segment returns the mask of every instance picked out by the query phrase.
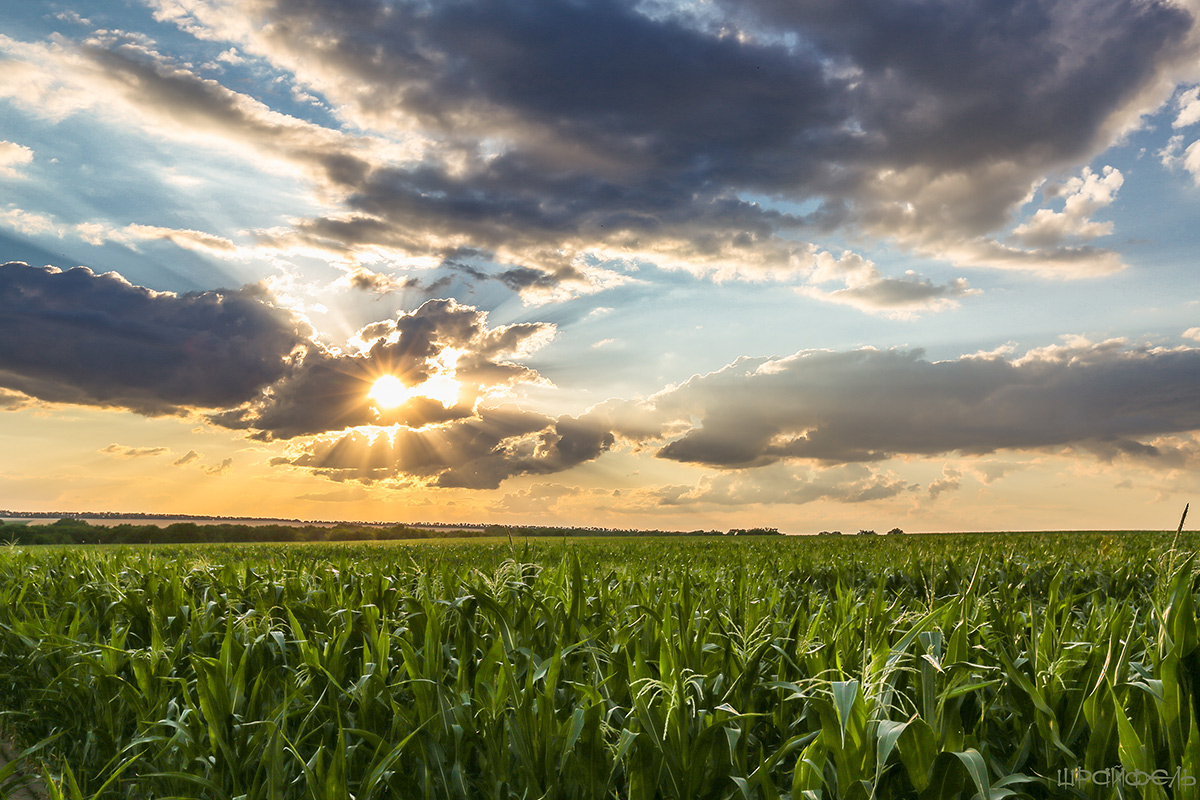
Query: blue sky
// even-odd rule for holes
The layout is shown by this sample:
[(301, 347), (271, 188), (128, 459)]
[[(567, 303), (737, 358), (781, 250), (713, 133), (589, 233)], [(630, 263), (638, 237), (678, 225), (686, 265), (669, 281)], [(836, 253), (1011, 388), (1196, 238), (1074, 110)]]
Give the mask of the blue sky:
[[(1200, 294), (1195, 266), (1200, 172), (1200, 42), (1193, 3), (1060, 0), (997, 5), (887, 2), (494, 2), (132, 0), (10, 4), (0, 11), (0, 440), (0, 507), (455, 521), (501, 520), (669, 528), (775, 526), (792, 532), (898, 526), (914, 530), (1168, 526), (1200, 484)], [(386, 375), (402, 382), (399, 395), (372, 389)]]

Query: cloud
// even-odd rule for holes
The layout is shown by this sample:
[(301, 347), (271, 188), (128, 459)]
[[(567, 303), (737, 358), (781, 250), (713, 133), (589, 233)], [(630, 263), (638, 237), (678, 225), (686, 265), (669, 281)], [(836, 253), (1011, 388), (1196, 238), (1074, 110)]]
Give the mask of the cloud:
[[(605, 260), (645, 261), (719, 279), (785, 279), (806, 269), (815, 246), (802, 241), (836, 228), (860, 228), (961, 266), (1003, 268), (1066, 276), (1105, 275), (1124, 266), (1110, 251), (1050, 244), (1065, 236), (1093, 236), (1105, 227), (1067, 209), (1024, 222), (1021, 234), (1044, 244), (1021, 250), (994, 239), (1045, 176), (1085, 162), (1171, 96), (1174, 82), (1197, 57), (1190, 11), (1172, 3), (1128, 0), (1028, 4), (1020, 9), (944, 2), (900, 6), (869, 0), (840, 7), (761, 0), (710, 3), (701, 14), (664, 5), (636, 6), (607, 2), (503, 4), (475, 1), (441, 4), (364, 0), (351, 6), (306, 1), (152, 0), (158, 19), (265, 60), (330, 101), (351, 123), (414, 143), (412, 159), (385, 161), (333, 141), (321, 161), (310, 148), (291, 148), (291, 157), (309, 161), (345, 198), (346, 214), (311, 219), (273, 237), (277, 245), (319, 244), (346, 252), (390, 247), (401, 258), (441, 257), (467, 247), (506, 267), (506, 281), (533, 303), (598, 289), (619, 278)], [(882, 278), (876, 292), (846, 291), (838, 299), (867, 309), (898, 300), (925, 309), (956, 294), (909, 278)], [(134, 70), (124, 52), (88, 56), (119, 75)], [(816, 208), (800, 216), (741, 198), (750, 195)], [(187, 90), (219, 101), (212, 111), (247, 106), (211, 88)], [(151, 72), (187, 97), (179, 70), (158, 65)], [(239, 135), (275, 141), (279, 132), (256, 121)]]
[(121, 458), (138, 458), (161, 455), (169, 453), (170, 449), (166, 447), (132, 447), (120, 445), (115, 443), (101, 449), (100, 452), (115, 456)]
[(232, 458), (226, 458), (219, 464), (200, 467), (205, 474), (213, 476), (223, 476), (231, 471), (233, 462)]
[(1048, 278), (1065, 279), (1096, 278), (1122, 271), (1126, 266), (1116, 251), (1084, 245), (1067, 245), (1039, 248), (1022, 248), (1009, 245), (988, 237), (978, 237), (973, 239), (944, 240), (918, 245), (915, 249), (919, 253), (967, 267), (1021, 271)]
[(46, 401), (126, 408), (149, 414), (177, 413), (188, 407), (226, 408), (257, 396), (263, 388), (284, 376), (292, 351), (304, 342), (290, 313), (272, 306), (262, 291), (254, 287), (177, 295), (134, 286), (115, 273), (97, 274), (84, 267), (64, 271), (12, 262), (0, 266), (0, 359), (0, 385)]
[(577, 486), (567, 486), (560, 484), (537, 484), (528, 488), (505, 494), (496, 505), (499, 509), (527, 514), (532, 513), (543, 513), (558, 509), (561, 501), (565, 498), (580, 496), (585, 491)]
[(223, 237), (191, 229), (177, 229), (137, 224), (125, 226), (122, 232), (133, 239), (158, 240), (166, 240), (184, 249), (193, 250), (220, 256), (225, 256), (237, 251), (237, 246), (231, 241)]
[[(880, 461), (897, 455), (984, 454), (1007, 449), (1030, 449), (1141, 438), (1200, 429), (1200, 407), (1194, 402), (1194, 388), (1200, 381), (1200, 350), (1183, 347), (1174, 349), (1132, 346), (1120, 340), (1096, 343), (1072, 337), (1062, 344), (1033, 350), (1020, 357), (974, 356), (932, 363), (918, 350), (805, 351), (783, 358), (748, 358), (660, 393), (648, 400), (668, 440), (657, 453), (663, 459), (732, 469), (760, 466), (788, 459), (806, 459), (830, 463)], [(684, 434), (672, 439), (671, 427), (687, 424)], [(617, 421), (622, 409), (609, 407), (608, 412)], [(645, 407), (630, 412), (646, 416)]]
[[(450, 300), (429, 300), (418, 308), (366, 326), (342, 349), (319, 344), (301, 333), (294, 315), (271, 305), (266, 295), (256, 288), (175, 295), (133, 286), (115, 273), (98, 275), (83, 267), (67, 271), (11, 263), (0, 267), (0, 335), (7, 345), (0, 354), (0, 384), (25, 394), (5, 390), (5, 406), (20, 408), (26, 395), (50, 401), (130, 408), (144, 414), (180, 413), (199, 408), (211, 409), (209, 422), (265, 439), (325, 436), (298, 442), (289, 463), (315, 469), (334, 477), (372, 480), (385, 477), (418, 476), (443, 486), (494, 487), (510, 475), (554, 473), (593, 459), (613, 445), (614, 435), (597, 419), (539, 414), (496, 406), (516, 385), (545, 382), (537, 372), (514, 361), (536, 351), (554, 336), (555, 327), (544, 322), (489, 326), (486, 313)], [(374, 396), (375, 382), (387, 375), (401, 394)], [(207, 474), (226, 474), (233, 462), (203, 467)], [(193, 450), (175, 461), (183, 466), (201, 458)], [(133, 455), (116, 444), (104, 452)]]
[(20, 168), (32, 162), (33, 158), (33, 151), (29, 148), (12, 142), (0, 140), (0, 177), (11, 180), (22, 176)]
[(1200, 139), (1190, 144), (1184, 152), (1182, 162), (1184, 167), (1192, 176), (1195, 183), (1200, 186)]
[(702, 477), (695, 487), (669, 487), (660, 491), (660, 503), (669, 506), (699, 504), (742, 506), (750, 504), (804, 504), (821, 500), (830, 500), (848, 503), (860, 503), (891, 498), (904, 493), (915, 491), (918, 487), (888, 473), (877, 472), (860, 463), (824, 468), (803, 468), (778, 464), (763, 470), (735, 470)]
[(1200, 327), (1194, 327), (1188, 329), (1182, 334), (1183, 338), (1189, 339), (1195, 341), (1200, 341)]
[(357, 267), (347, 273), (337, 283), (344, 286), (361, 291), (384, 295), (416, 285), (412, 279), (397, 279), (391, 276), (361, 267)]
[[(239, 408), (211, 415), (212, 422), (230, 428), (253, 429), (260, 438), (293, 438), (366, 425), (401, 425), (414, 428), (472, 417), (481, 398), (521, 383), (537, 383), (543, 379), (533, 370), (506, 359), (535, 350), (554, 335), (554, 326), (542, 323), (525, 323), (487, 328), (487, 314), (451, 300), (429, 300), (415, 310), (365, 327), (353, 337), (359, 349), (345, 352), (312, 347), (270, 392)], [(408, 390), (408, 398), (397, 405), (381, 404), (370, 396), (375, 381), (386, 375), (399, 380)]]
[(978, 459), (971, 462), (967, 470), (985, 485), (989, 485), (1011, 473), (1025, 468), (1027, 464), (990, 459)]
[(202, 459), (202, 455), (192, 448), (186, 454), (180, 457), (173, 462), (173, 466), (183, 466)]
[(0, 410), (7, 411), (16, 411), (34, 404), (34, 399), (23, 393), (0, 388)]
[(302, 443), (293, 455), (279, 462), (310, 469), (336, 480), (378, 481), (394, 478), (416, 478), (435, 486), (451, 488), (495, 489), (507, 478), (519, 475), (556, 473), (594, 459), (613, 446), (614, 436), (597, 420), (564, 416), (554, 419), (535, 413), (506, 408), (480, 410), (477, 416), (422, 430), (399, 428), (371, 432), (355, 430)]
[(1124, 180), (1122, 172), (1110, 166), (1106, 166), (1099, 175), (1085, 167), (1080, 177), (1069, 180), (1056, 193), (1065, 196), (1063, 211), (1057, 212), (1047, 209), (1039, 209), (1029, 221), (1018, 226), (1013, 232), (1014, 237), (1027, 244), (1041, 247), (1058, 245), (1069, 237), (1088, 239), (1111, 234), (1113, 227), (1111, 222), (1095, 222), (1090, 219), (1091, 215), (1112, 203)]
[(1142, 441), (1125, 438), (1115, 438), (1083, 443), (1078, 449), (1092, 454), (1105, 463), (1123, 462), (1136, 464), (1139, 469), (1174, 470), (1191, 470), (1200, 464), (1200, 441), (1194, 436), (1161, 436)]
[(1170, 137), (1166, 145), (1155, 153), (1164, 167), (1173, 168), (1178, 164), (1178, 156), (1185, 138), (1181, 135), (1175, 135)]
[(19, 232), (34, 235), (47, 232), (56, 232), (61, 236), (60, 228), (51, 216), (28, 211), (13, 207), (0, 212), (0, 221)]
[(829, 292), (825, 292), (811, 287), (801, 290), (808, 296), (853, 307), (865, 311), (900, 317), (910, 317), (921, 312), (937, 311), (958, 306), (957, 298), (978, 294), (980, 290), (972, 290), (964, 279), (955, 279), (944, 285), (937, 285), (928, 280), (921, 280), (913, 273), (908, 273), (902, 278), (885, 278), (881, 276), (868, 282)]
[[(1175, 135), (1170, 137), (1166, 145), (1156, 153), (1162, 165), (1170, 169), (1182, 167), (1191, 174), (1195, 183), (1200, 186), (1200, 140), (1194, 141), (1184, 149), (1184, 135)], [(1196, 108), (1200, 108), (1199, 103)]]
[(1175, 101), (1178, 112), (1176, 119), (1172, 123), (1173, 128), (1181, 128), (1190, 126), (1200, 121), (1200, 86), (1195, 86), (1179, 94)]
[[(1010, 162), (995, 162), (972, 167), (966, 172), (937, 172), (923, 165), (901, 170), (884, 170), (873, 177), (866, 193), (873, 199), (863, 212), (863, 225), (875, 235), (890, 237), (919, 254), (965, 267), (1023, 271), (1054, 278), (1092, 278), (1125, 269), (1118, 253), (1078, 243), (1062, 243), (1053, 235), (1056, 225), (1061, 235), (1068, 233), (1067, 226), (1073, 223), (1083, 232), (1101, 233), (1110, 230), (1077, 215), (1057, 214), (1046, 210), (1036, 229), (1028, 229), (1036, 246), (1021, 246), (1003, 242), (988, 233), (1004, 226), (1042, 181), (1035, 173)], [(1119, 181), (1119, 175), (1109, 174), (1095, 187), (1098, 199), (1116, 192), (1110, 185)], [(1075, 201), (1086, 212), (1089, 199), (1085, 195)]]
[(245, 63), (246, 59), (238, 54), (237, 48), (230, 48), (222, 52), (217, 56), (217, 60), (223, 62), (234, 65), (239, 65)]
[[(255, 98), (198, 75), (189, 64), (177, 63), (153, 48), (144, 37), (102, 29), (81, 43), (58, 38), (49, 43), (27, 43), (0, 36), (0, 61), (6, 66), (0, 81), (0, 96), (9, 98), (25, 111), (55, 122), (85, 111), (112, 125), (133, 125), (162, 138), (234, 151), (261, 164), (265, 156), (271, 163), (297, 166), (316, 179), (339, 180), (368, 169), (357, 153), (370, 150), (378, 144), (277, 112)], [(404, 149), (400, 145), (391, 145), (392, 153)]]
[(961, 488), (961, 483), (962, 471), (945, 465), (942, 472), (942, 477), (932, 482), (928, 488), (928, 493), (931, 500), (936, 500), (942, 493), (957, 491)]
[(35, 235), (50, 233), (62, 238), (72, 235), (97, 247), (111, 241), (135, 249), (138, 242), (152, 240), (169, 241), (181, 248), (226, 258), (238, 253), (239, 247), (229, 239), (193, 229), (181, 229), (135, 224), (117, 227), (105, 222), (91, 221), (76, 223), (66, 223), (49, 214), (31, 212), (13, 207), (0, 212), (0, 221), (20, 232)]
[(810, 276), (811, 285), (837, 281), (843, 282), (846, 288), (827, 291), (812, 285), (802, 287), (797, 291), (807, 296), (856, 308), (862, 311), (903, 318), (909, 318), (923, 312), (939, 311), (959, 306), (957, 298), (978, 294), (980, 290), (972, 290), (964, 279), (955, 279), (944, 285), (938, 285), (927, 279), (923, 280), (910, 270), (903, 278), (885, 278), (873, 263), (848, 250), (836, 259), (828, 252), (818, 253), (815, 259), (816, 266)]

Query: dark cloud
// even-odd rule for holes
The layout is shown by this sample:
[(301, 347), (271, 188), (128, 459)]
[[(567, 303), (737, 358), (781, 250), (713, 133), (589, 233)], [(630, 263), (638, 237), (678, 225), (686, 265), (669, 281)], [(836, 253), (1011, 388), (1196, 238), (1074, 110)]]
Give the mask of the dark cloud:
[(180, 457), (173, 462), (173, 466), (182, 466), (192, 463), (201, 459), (202, 455), (192, 448), (186, 454)]
[(374, 435), (361, 431), (350, 431), (331, 439), (318, 439), (302, 446), (300, 454), (278, 462), (308, 468), (335, 479), (369, 482), (399, 477), (420, 477), (438, 486), (494, 490), (505, 478), (525, 474), (547, 474), (562, 471), (595, 458), (612, 446), (615, 438), (603, 426), (586, 418), (561, 417), (557, 420), (534, 413), (502, 408), (481, 410), (478, 416), (425, 430), (400, 429)]
[(1164, 436), (1146, 442), (1114, 437), (1083, 443), (1079, 449), (1095, 456), (1106, 463), (1121, 461), (1134, 464), (1143, 469), (1170, 470), (1194, 469), (1200, 462), (1200, 441), (1196, 437)]
[(251, 5), (250, 17), (278, 24), (258, 31), (260, 45), (282, 59), (304, 57), (312, 66), (301, 74), (373, 118), (393, 114), (419, 118), (426, 127), (452, 137), (498, 137), (552, 145), (506, 152), (497, 160), (496, 173), (542, 174), (547, 180), (583, 161), (593, 162), (592, 174), (611, 171), (626, 174), (660, 169), (693, 174), (699, 183), (729, 170), (746, 172), (745, 153), (761, 153), (757, 167), (764, 176), (812, 159), (787, 158), (784, 164), (770, 162), (769, 150), (788, 157), (798, 144), (820, 140), (823, 129), (839, 127), (847, 113), (817, 53), (705, 34), (668, 20), (654, 20), (619, 2), (535, 2), (384, 3), (262, 2)]
[(885, 0), (853, 0), (841, 3), (742, 0), (723, 3), (733, 14), (774, 32), (794, 31), (856, 73), (855, 114), (865, 132), (879, 134), (878, 152), (896, 165), (927, 164), (956, 171), (985, 161), (1006, 160), (1016, 162), (1077, 159), (1096, 147), (1110, 117), (1145, 89), (1166, 63), (1186, 56), (1181, 47), (1194, 20), (1183, 6), (1166, 2), (1026, 0), (1005, 4), (952, 2), (898, 3)]
[[(428, 256), (472, 247), (506, 267), (501, 280), (524, 295), (561, 286), (594, 287), (597, 277), (579, 274), (579, 254), (672, 261), (704, 274), (777, 272), (810, 254), (794, 238), (857, 223), (927, 254), (964, 264), (1080, 275), (1103, 274), (1123, 266), (1113, 253), (1062, 243), (1047, 216), (1023, 250), (981, 237), (1006, 227), (1033, 185), (1048, 173), (1084, 163), (1165, 96), (1178, 66), (1193, 61), (1190, 12), (1162, 0), (1022, 0), (1015, 4), (862, 0), (840, 3), (769, 0), (649, 6), (615, 0), (492, 2), (250, 0), (234, 8), (157, 4), (163, 17), (215, 37), (233, 37), (322, 92), (365, 128), (395, 130), (421, 141), (422, 156), (402, 165), (376, 163), (345, 144), (321, 150), (305, 145), (274, 145), (311, 164), (344, 193), (349, 214), (310, 221), (275, 240), (337, 247), (380, 246)], [(954, 289), (887, 278), (872, 289), (848, 288), (836, 299), (856, 305), (921, 304), (954, 297)], [(744, 199), (749, 194), (791, 201), (817, 201), (807, 217), (784, 214)], [(235, 122), (229, 98), (199, 91), (213, 117)], [(281, 132), (249, 117), (243, 124), (250, 134), (279, 142)]]
[[(503, 359), (538, 345), (553, 333), (553, 326), (537, 322), (487, 328), (485, 313), (451, 300), (429, 300), (415, 310), (365, 327), (357, 335), (363, 346), (359, 352), (328, 351), (313, 346), (284, 379), (275, 384), (267, 394), (246, 405), (210, 416), (212, 422), (227, 427), (254, 430), (257, 438), (287, 438), (324, 433), (357, 426), (398, 424), (413, 428), (471, 417), (476, 402), (484, 390), (541, 379), (535, 371)], [(390, 409), (369, 397), (375, 382), (386, 374), (412, 389), (412, 397)], [(450, 380), (457, 385), (454, 398), (446, 398), (444, 388)]]
[(348, 287), (361, 291), (383, 295), (409, 288), (419, 286), (419, 282), (411, 278), (398, 279), (389, 275), (358, 267), (347, 273), (343, 279)]
[(248, 401), (288, 372), (291, 353), (304, 342), (290, 313), (271, 305), (258, 287), (175, 295), (132, 285), (115, 273), (98, 275), (83, 267), (64, 271), (12, 262), (0, 268), (0, 385), (42, 400), (90, 405), (124, 407), (148, 414), (175, 413), (190, 407), (222, 408)]
[(664, 459), (729, 468), (761, 466), (785, 459), (811, 459), (829, 463), (879, 461), (897, 455), (982, 454), (1004, 449), (1032, 449), (1074, 444), (1126, 455), (1152, 457), (1155, 447), (1136, 441), (1150, 436), (1200, 430), (1200, 406), (1194, 392), (1200, 381), (1200, 350), (1137, 348), (1114, 342), (1098, 344), (1077, 340), (1011, 360), (998, 356), (977, 356), (942, 362), (927, 362), (920, 351), (803, 352), (783, 359), (743, 359), (718, 372), (694, 379), (651, 400), (663, 424), (698, 418), (686, 433), (663, 446), (657, 454)]
[[(53, 401), (127, 407), (145, 414), (179, 412), (196, 407), (220, 409), (207, 415), (212, 424), (245, 431), (259, 439), (331, 436), (297, 443), (295, 457), (284, 461), (340, 478), (422, 477), (442, 486), (494, 487), (510, 475), (554, 473), (593, 459), (613, 445), (614, 437), (598, 419), (563, 416), (556, 419), (525, 411), (482, 407), (481, 400), (518, 384), (543, 381), (538, 373), (511, 360), (538, 348), (554, 334), (554, 326), (535, 322), (489, 327), (486, 313), (450, 300), (429, 300), (416, 309), (361, 328), (348, 350), (330, 349), (298, 334), (295, 319), (252, 288), (175, 296), (131, 285), (115, 273), (97, 275), (84, 267), (66, 272), (11, 263), (0, 268), (0, 381), (24, 393), (2, 390), (6, 407), (21, 408), (29, 396)], [(167, 448), (137, 448), (114, 444), (101, 452), (127, 458), (168, 454)], [(375, 382), (385, 375), (398, 382), (400, 397), (373, 396)], [(232, 460), (201, 467), (210, 476), (228, 473)], [(202, 456), (193, 450), (173, 462), (177, 467), (199, 461)]]
[(27, 407), (35, 402), (31, 397), (22, 393), (0, 388), (0, 410), (13, 411)]

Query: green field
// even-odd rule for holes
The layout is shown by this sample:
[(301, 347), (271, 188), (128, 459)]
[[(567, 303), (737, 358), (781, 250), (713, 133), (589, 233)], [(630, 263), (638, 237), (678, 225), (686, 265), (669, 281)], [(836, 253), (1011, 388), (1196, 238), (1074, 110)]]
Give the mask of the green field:
[(371, 544), (0, 547), (0, 727), (23, 747), (50, 740), (24, 762), (26, 775), (43, 762), (51, 792), (67, 797), (308, 798), (815, 798), (1198, 797), (1200, 676), (1192, 534), (1076, 533), (860, 537), (662, 538), (486, 540)]

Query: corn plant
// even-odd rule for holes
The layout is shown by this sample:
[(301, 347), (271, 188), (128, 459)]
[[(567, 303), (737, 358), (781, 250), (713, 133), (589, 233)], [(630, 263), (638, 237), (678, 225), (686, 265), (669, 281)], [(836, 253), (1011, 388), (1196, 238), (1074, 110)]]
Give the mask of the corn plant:
[[(0, 555), (0, 704), (10, 734), (33, 750), (0, 778), (0, 793), (18, 777), (42, 772), (50, 794), (66, 798), (331, 798), (579, 798), (847, 799), (904, 798), (1198, 797), (1194, 778), (1200, 778), (1200, 672), (1191, 537), (1128, 533), (737, 540), (590, 539), (518, 544), (505, 540), (409, 544), (7, 548)], [(1115, 770), (1154, 779), (1106, 783), (1075, 779)]]

